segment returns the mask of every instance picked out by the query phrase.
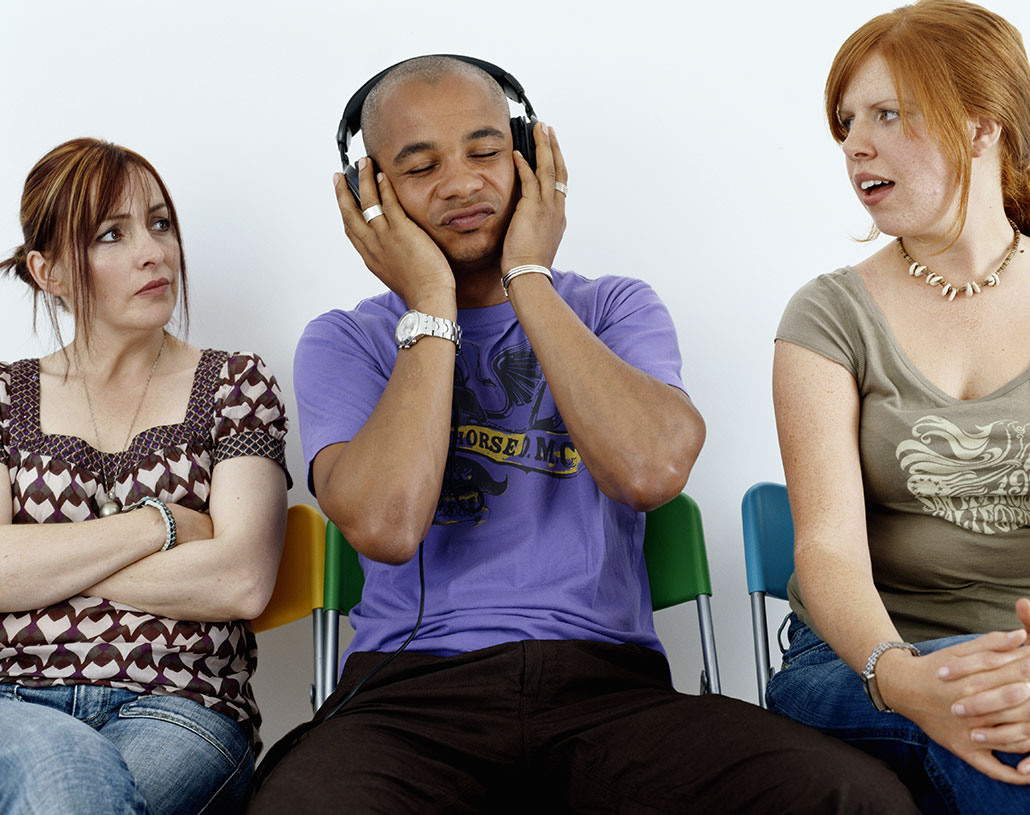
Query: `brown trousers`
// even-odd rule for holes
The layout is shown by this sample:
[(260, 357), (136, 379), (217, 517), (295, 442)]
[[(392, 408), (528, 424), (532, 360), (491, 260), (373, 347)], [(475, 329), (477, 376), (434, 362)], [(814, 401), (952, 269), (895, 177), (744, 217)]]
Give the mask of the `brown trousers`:
[[(728, 697), (682, 695), (671, 687), (667, 662), (661, 654), (641, 647), (590, 642), (530, 640), (450, 657), (405, 652), (372, 679), (336, 716), (290, 736), (269, 753), (248, 813), (515, 813), (809, 813), (917, 813), (905, 786), (883, 764), (833, 738)], [(339, 688), (319, 713), (323, 715), (387, 655), (359, 652), (350, 656)]]

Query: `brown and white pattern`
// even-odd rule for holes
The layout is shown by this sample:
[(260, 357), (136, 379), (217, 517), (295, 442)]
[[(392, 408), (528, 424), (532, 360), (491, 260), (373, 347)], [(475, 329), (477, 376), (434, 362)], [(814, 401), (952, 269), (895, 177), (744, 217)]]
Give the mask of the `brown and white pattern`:
[[(103, 469), (116, 474), (115, 494), (123, 506), (147, 495), (206, 512), (213, 466), (224, 459), (245, 456), (267, 456), (285, 469), (286, 414), (275, 378), (257, 355), (205, 350), (197, 367), (184, 422), (148, 429), (135, 436), (125, 453), (102, 453), (80, 438), (41, 433), (38, 359), (23, 360), (9, 365), (0, 363), (0, 459), (10, 470), (14, 523), (58, 523), (95, 519)], [(32, 687), (86, 683), (129, 689), (135, 692), (184, 696), (240, 721), (255, 740), (260, 720), (249, 681), (256, 664), (256, 643), (246, 621), (216, 623), (173, 620), (144, 613), (129, 606), (95, 597), (76, 596), (41, 610), (0, 614), (0, 681)]]

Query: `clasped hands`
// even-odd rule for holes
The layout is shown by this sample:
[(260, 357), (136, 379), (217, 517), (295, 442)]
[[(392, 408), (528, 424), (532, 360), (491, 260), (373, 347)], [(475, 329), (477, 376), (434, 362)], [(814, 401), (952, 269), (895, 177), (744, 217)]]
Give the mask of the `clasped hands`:
[[(371, 159), (363, 158), (358, 163), (360, 207), (354, 200), (341, 173), (334, 174), (334, 186), (346, 234), (370, 270), (411, 308), (420, 308), (428, 294), (442, 290), (454, 291), (454, 277), (447, 259), (428, 234), (405, 211), (388, 176), (384, 172), (375, 173)], [(565, 223), (565, 195), (555, 188), (555, 181), (567, 182), (565, 163), (552, 129), (539, 122), (534, 127), (536, 170), (516, 151), (513, 158), (521, 194), (505, 236), (501, 254), (501, 271), (523, 264), (536, 264), (550, 267), (564, 231)], [(361, 211), (377, 205), (381, 206), (383, 214), (366, 222)]]
[(903, 654), (894, 657), (890, 687), (895, 698), (886, 700), (895, 710), (915, 722), (934, 740), (988, 776), (1009, 783), (1030, 785), (1030, 757), (1025, 757), (1013, 768), (998, 759), (992, 751), (1021, 754), (1030, 753), (1030, 647), (1026, 647), (1030, 630), (1030, 602), (1025, 597), (1016, 603), (1016, 612), (1024, 627), (1006, 632), (993, 632), (913, 659)]

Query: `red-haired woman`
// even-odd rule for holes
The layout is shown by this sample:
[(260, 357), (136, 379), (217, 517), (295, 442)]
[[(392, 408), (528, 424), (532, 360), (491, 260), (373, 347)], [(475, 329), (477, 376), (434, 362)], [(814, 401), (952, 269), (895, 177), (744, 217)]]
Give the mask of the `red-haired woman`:
[(1026, 627), (1030, 622), (1030, 524), (1030, 261), (1024, 252), (1030, 216), (1030, 68), (1020, 34), (998, 15), (962, 0), (924, 0), (870, 20), (846, 41), (833, 62), (825, 93), (830, 129), (844, 151), (849, 182), (881, 232), (898, 238), (865, 260), (809, 282), (790, 301), (778, 330), (774, 369), (774, 393), (779, 437), (796, 530), (790, 646), (768, 692), (771, 709), (845, 739), (889, 762), (909, 785), (924, 812), (1000, 812), (1030, 811), (1030, 659)]
[(0, 551), (0, 812), (184, 813), (233, 811), (245, 790), (252, 769), (258, 715), (248, 681), (255, 664), (255, 643), (245, 621), (261, 612), (274, 584), (285, 519), (284, 412), (275, 380), (257, 355), (196, 349), (165, 331), (179, 305), (186, 307), (185, 269), (176, 211), (155, 168), (135, 152), (90, 138), (60, 144), (39, 161), (27, 177), (20, 211), (25, 242), (0, 267), (24, 281), (45, 305), (60, 343), (59, 308), (74, 320), (74, 338), (50, 356), (0, 365), (0, 484)]

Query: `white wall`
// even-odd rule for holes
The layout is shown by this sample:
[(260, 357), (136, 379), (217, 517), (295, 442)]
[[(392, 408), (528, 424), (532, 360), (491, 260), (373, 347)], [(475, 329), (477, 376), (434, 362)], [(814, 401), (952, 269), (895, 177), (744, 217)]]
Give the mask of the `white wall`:
[[(871, 252), (849, 237), (865, 233), (869, 222), (847, 187), (842, 160), (822, 121), (821, 91), (830, 60), (843, 39), (865, 20), (896, 5), (896, 0), (840, 4), (811, 0), (731, 0), (715, 3), (553, 1), (525, 15), (510, 4), (470, 5), (387, 0), (377, 3), (237, 0), (146, 4), (121, 0), (0, 2), (0, 107), (0, 253), (21, 243), (17, 207), (25, 175), (41, 154), (67, 138), (91, 134), (124, 144), (147, 156), (161, 172), (179, 209), (190, 274), (195, 345), (260, 351), (277, 374), (293, 417), (292, 350), (307, 320), (331, 307), (349, 307), (380, 288), (343, 236), (330, 182), (339, 162), (334, 139), (342, 107), (354, 89), (383, 67), (418, 53), (452, 52), (478, 55), (506, 68), (522, 81), (540, 117), (555, 127), (570, 169), (569, 226), (555, 265), (588, 274), (621, 273), (645, 278), (662, 294), (675, 319), (685, 360), (684, 380), (708, 423), (708, 441), (687, 487), (704, 512), (715, 594), (714, 609), (725, 693), (752, 701), (756, 698), (739, 516), (740, 496), (754, 480), (782, 480), (770, 398), (772, 339), (784, 302), (803, 281)], [(271, 742), (306, 714), (310, 627), (301, 622), (264, 635), (257, 691), (266, 716), (265, 739)], [(52, 347), (44, 322), (32, 336), (30, 302), (17, 281), (0, 281), (0, 360), (36, 356)], [(696, 691), (699, 662), (693, 608), (662, 611), (657, 620), (680, 689)], [(298, 436), (293, 433), (288, 458), (296, 482), (290, 503), (308, 502)], [(1030, 6), (1023, 0), (988, 1), (1030, 36)]]

